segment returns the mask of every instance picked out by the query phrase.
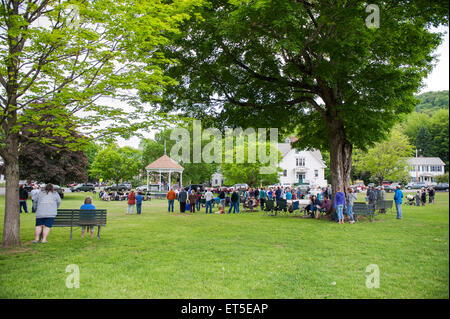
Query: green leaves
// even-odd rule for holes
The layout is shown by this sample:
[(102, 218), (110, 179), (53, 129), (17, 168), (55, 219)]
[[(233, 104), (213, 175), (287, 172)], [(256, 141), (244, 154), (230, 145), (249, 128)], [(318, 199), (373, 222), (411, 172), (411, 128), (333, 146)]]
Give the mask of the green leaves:
[(387, 140), (376, 144), (366, 152), (356, 150), (353, 155), (353, 164), (355, 171), (361, 173), (366, 171), (371, 174), (372, 178), (380, 184), (383, 180), (398, 181), (403, 179), (408, 176), (408, 166), (405, 158), (412, 156), (414, 147), (409, 142), (407, 136), (403, 134), (397, 126), (390, 134)]
[(111, 146), (99, 151), (96, 156), (94, 161), (91, 166), (90, 171), (91, 176), (95, 176), (97, 178), (102, 178), (105, 180), (110, 180), (117, 181), (121, 179), (125, 180), (129, 180), (138, 174), (140, 166), (139, 160), (140, 156), (140, 152), (139, 151), (128, 147), (120, 148), (114, 145)]

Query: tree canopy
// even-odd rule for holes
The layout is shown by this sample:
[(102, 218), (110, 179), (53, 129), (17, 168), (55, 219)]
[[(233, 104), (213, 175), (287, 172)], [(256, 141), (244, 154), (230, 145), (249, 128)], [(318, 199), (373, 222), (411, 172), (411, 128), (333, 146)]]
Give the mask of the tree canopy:
[(433, 53), (441, 41), (441, 34), (431, 32), (429, 27), (448, 23), (448, 1), (385, 1), (379, 4), (380, 22), (378, 29), (368, 26), (365, 21), (368, 15), (365, 1), (318, 1), (212, 0), (200, 10), (202, 18), (183, 23), (182, 32), (174, 38), (174, 45), (165, 48), (164, 53), (178, 60), (178, 64), (167, 68), (166, 73), (180, 83), (165, 90), (161, 110), (166, 112), (176, 110), (187, 116), (201, 118), (207, 123), (223, 129), (228, 126), (255, 127), (276, 127), (289, 131), (295, 131), (303, 138), (294, 146), (302, 148), (310, 147), (330, 152), (330, 173), (333, 190), (340, 186), (347, 190), (350, 180), (352, 147), (366, 150), (387, 137), (389, 131), (402, 115), (412, 111), (417, 101), (414, 96), (432, 67)]

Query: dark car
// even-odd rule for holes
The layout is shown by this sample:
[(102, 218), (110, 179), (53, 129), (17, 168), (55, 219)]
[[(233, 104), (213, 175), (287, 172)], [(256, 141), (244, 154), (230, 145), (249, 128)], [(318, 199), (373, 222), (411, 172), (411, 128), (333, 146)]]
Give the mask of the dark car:
[(95, 191), (95, 187), (94, 184), (90, 183), (82, 183), (84, 184), (79, 184), (74, 187), (71, 188), (71, 191), (74, 192), (79, 192), (83, 191), (86, 192), (90, 191), (91, 192)]
[(113, 184), (104, 188), (105, 191), (114, 191), (118, 190), (121, 191), (125, 191), (129, 190), (128, 187), (128, 185), (124, 184), (118, 184), (118, 186), (115, 184)]
[(435, 186), (434, 187), (437, 192), (438, 190), (441, 191), (449, 191), (449, 183), (439, 183)]
[(197, 191), (197, 189), (200, 189), (200, 191), (204, 191), (205, 190), (205, 186), (201, 184), (193, 184), (189, 185), (183, 188), (187, 191), (188, 191), (190, 187), (191, 190)]
[(413, 182), (409, 183), (404, 187), (409, 190), (413, 189), (417, 189), (426, 188), (427, 186), (428, 185), (424, 182)]

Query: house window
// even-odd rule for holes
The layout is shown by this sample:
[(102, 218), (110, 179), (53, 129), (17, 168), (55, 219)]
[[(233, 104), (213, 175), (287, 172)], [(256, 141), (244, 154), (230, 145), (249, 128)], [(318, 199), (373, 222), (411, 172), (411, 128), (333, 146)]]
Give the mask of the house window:
[(287, 176), (287, 170), (284, 170), (283, 172), (283, 176)]
[(319, 176), (319, 172), (320, 171), (316, 170), (314, 172), (315, 177), (318, 178)]
[(218, 183), (218, 180), (216, 178), (215, 180), (215, 185), (219, 184)]
[(296, 158), (296, 166), (299, 167), (304, 167), (305, 165), (305, 158)]

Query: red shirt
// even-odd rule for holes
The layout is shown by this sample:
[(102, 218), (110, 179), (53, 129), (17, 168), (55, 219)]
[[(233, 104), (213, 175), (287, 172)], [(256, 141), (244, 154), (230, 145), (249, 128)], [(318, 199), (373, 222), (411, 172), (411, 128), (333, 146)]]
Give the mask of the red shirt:
[(136, 199), (135, 194), (136, 193), (132, 192), (128, 194), (128, 204), (130, 205), (134, 205), (136, 203)]

